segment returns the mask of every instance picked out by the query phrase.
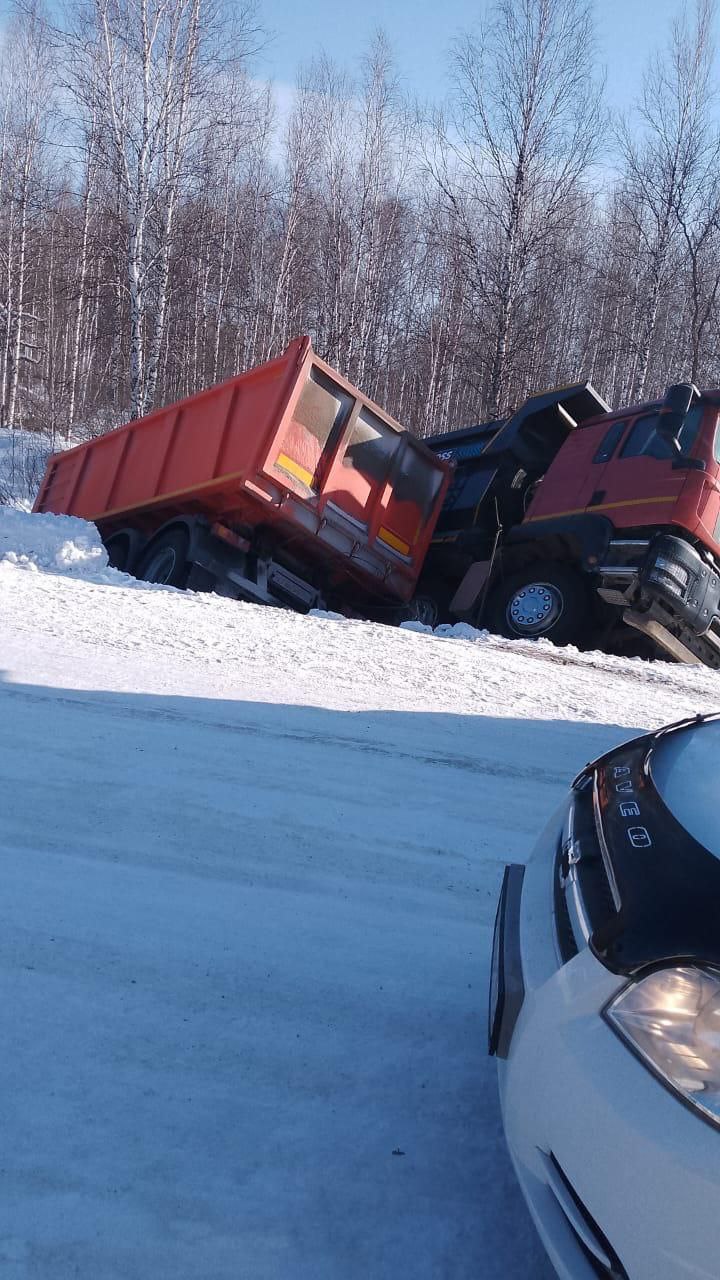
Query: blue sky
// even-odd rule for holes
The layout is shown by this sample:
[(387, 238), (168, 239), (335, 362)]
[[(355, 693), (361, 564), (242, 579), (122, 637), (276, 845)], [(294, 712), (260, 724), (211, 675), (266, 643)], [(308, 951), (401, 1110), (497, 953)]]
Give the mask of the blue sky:
[[(362, 0), (354, 4), (337, 0), (260, 0), (259, 10), (263, 21), (275, 34), (272, 44), (263, 54), (259, 71), (284, 86), (293, 82), (298, 64), (324, 48), (336, 61), (352, 67), (358, 45), (362, 45), (378, 25), (386, 28), (406, 87), (421, 96), (441, 97), (448, 49), (456, 32), (473, 26), (483, 6), (466, 0), (389, 0)], [(680, 9), (681, 0), (596, 0), (599, 62), (606, 68), (609, 105), (621, 108), (629, 105), (649, 50), (663, 43), (670, 20)]]

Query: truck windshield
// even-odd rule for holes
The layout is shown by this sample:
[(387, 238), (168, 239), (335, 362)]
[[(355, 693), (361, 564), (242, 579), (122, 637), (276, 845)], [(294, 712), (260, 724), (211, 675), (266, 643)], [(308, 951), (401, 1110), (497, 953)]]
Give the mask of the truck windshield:
[[(637, 419), (633, 425), (620, 454), (620, 458), (638, 457), (642, 456), (655, 458), (659, 460), (666, 460), (676, 456), (672, 447), (666, 439), (657, 432), (659, 413), (653, 412)], [(698, 403), (691, 408), (687, 415), (679, 434), (680, 449), (683, 454), (690, 454), (696, 441), (704, 410), (702, 403)]]

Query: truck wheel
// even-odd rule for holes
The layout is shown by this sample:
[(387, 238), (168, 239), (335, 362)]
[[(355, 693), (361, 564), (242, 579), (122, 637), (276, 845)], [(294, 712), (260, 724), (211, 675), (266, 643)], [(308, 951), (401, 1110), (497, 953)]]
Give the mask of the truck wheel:
[(103, 539), (108, 556), (109, 566), (127, 573), (133, 573), (140, 552), (144, 543), (143, 537), (135, 530), (131, 528), (119, 530)]
[(400, 622), (408, 621), (418, 622), (433, 628), (437, 625), (439, 613), (437, 603), (429, 595), (421, 595), (413, 598), (404, 610), (400, 611)]
[(511, 638), (533, 639), (542, 637), (560, 645), (572, 643), (577, 644), (582, 641), (590, 623), (590, 602), (583, 579), (573, 569), (563, 564), (549, 562), (532, 564), (505, 579), (492, 592), (485, 611), (484, 623), (492, 632)]
[(189, 541), (187, 534), (182, 528), (169, 530), (151, 543), (142, 556), (135, 576), (144, 581), (184, 588), (187, 582), (190, 567), (187, 560)]
[(115, 534), (104, 540), (104, 544), (108, 555), (108, 563), (110, 567), (125, 572), (127, 568), (130, 557), (130, 547), (128, 538), (125, 534)]

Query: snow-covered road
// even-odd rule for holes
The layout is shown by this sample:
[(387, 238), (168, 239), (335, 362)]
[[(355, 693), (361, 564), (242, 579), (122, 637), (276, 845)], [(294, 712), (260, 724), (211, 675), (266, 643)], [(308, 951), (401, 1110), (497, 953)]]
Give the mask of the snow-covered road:
[(631, 730), (720, 705), (720, 679), (712, 673), (490, 641), (447, 638), (267, 610), (137, 585), (90, 564), (86, 577), (36, 568), (0, 559), (0, 1002), (0, 1275), (6, 1280), (397, 1280), (544, 1279), (551, 1275), (520, 1199), (501, 1137), (493, 1066), (485, 1056), (485, 1009), (491, 924), (503, 863), (522, 859), (577, 767)]

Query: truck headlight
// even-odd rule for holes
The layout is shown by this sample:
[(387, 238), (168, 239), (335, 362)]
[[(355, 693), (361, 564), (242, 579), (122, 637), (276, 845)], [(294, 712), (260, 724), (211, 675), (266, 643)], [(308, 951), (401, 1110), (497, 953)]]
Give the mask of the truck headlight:
[(720, 971), (687, 965), (657, 970), (625, 987), (605, 1008), (605, 1016), (615, 1030), (664, 1083), (716, 1124), (720, 1125)]
[(679, 588), (684, 591), (687, 587), (690, 579), (689, 571), (683, 566), (663, 556), (658, 556), (655, 561), (650, 572), (650, 577), (661, 583), (665, 580), (671, 580), (665, 584), (675, 589)]

